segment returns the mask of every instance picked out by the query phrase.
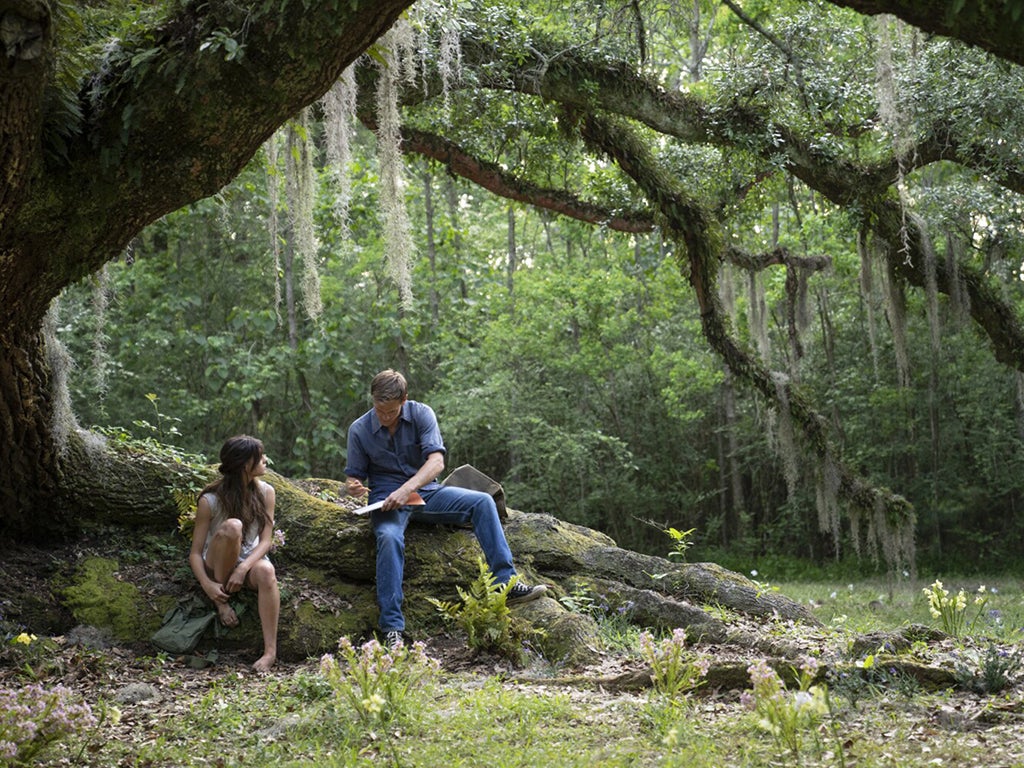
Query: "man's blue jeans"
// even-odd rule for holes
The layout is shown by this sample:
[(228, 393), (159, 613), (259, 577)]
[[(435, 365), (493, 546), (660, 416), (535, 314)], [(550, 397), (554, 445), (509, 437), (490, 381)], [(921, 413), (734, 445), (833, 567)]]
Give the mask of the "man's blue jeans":
[(387, 512), (373, 512), (371, 517), (376, 539), (376, 581), (377, 599), (380, 610), (379, 628), (384, 632), (405, 629), (405, 621), (402, 613), (405, 540), (405, 530), (410, 521), (438, 524), (471, 524), (487, 563), (497, 582), (504, 585), (515, 573), (511, 553), (504, 535), (493, 498), (487, 493), (460, 488), (444, 486), (433, 491), (419, 492), (427, 504), (420, 507), (404, 507)]

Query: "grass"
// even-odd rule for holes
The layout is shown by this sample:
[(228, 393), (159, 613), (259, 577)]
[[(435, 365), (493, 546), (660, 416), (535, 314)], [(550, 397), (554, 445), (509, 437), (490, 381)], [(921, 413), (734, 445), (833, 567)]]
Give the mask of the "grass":
[[(167, 657), (135, 657), (123, 651), (85, 654), (51, 648), (46, 683), (70, 685), (107, 718), (94, 731), (49, 748), (47, 765), (125, 766), (401, 766), (405, 768), (533, 768), (541, 765), (556, 768), (691, 768), (801, 766), (1024, 766), (1024, 739), (1017, 734), (1024, 715), (1024, 687), (1015, 669), (1008, 688), (985, 696), (960, 687), (928, 692), (884, 668), (859, 680), (855, 689), (835, 678), (828, 687), (829, 712), (799, 733), (799, 752), (781, 747), (767, 722), (741, 700), (741, 690), (702, 691), (673, 700), (649, 691), (616, 691), (564, 675), (549, 664), (543, 675), (494, 665), (459, 671), (441, 669), (412, 690), (400, 717), (374, 726), (342, 704), (315, 661), (281, 667), (270, 677), (260, 678), (223, 664), (197, 671)], [(808, 605), (825, 626), (819, 633), (838, 645), (854, 635), (917, 623), (937, 627), (922, 591), (933, 578), (894, 584), (864, 579), (853, 583), (797, 582), (764, 585)], [(971, 580), (946, 586), (973, 594), (982, 583), (989, 587), (985, 618), (963, 642), (942, 641), (951, 648), (1019, 643), (1024, 622), (1024, 588), (1018, 579)], [(636, 669), (638, 656), (618, 616), (605, 627), (614, 655)], [(151, 697), (130, 701), (123, 694), (129, 684), (151, 688)], [(19, 672), (13, 667), (0, 667), (0, 684), (10, 685)], [(986, 612), (999, 611), (1000, 624)]]
[[(810, 607), (815, 616), (828, 626), (843, 626), (854, 632), (866, 632), (897, 627), (913, 623), (942, 627), (930, 614), (928, 602), (922, 591), (939, 577), (912, 579), (905, 578), (893, 583), (883, 579), (866, 579), (837, 584), (830, 582), (781, 582), (771, 586), (783, 594)], [(986, 588), (987, 604), (974, 629), (979, 633), (995, 637), (1004, 637), (1024, 630), (1024, 582), (1018, 579), (997, 576), (992, 578), (975, 577), (943, 580), (947, 589), (952, 592), (962, 590), (971, 598), (982, 585)], [(972, 618), (975, 614), (969, 609), (968, 613)]]

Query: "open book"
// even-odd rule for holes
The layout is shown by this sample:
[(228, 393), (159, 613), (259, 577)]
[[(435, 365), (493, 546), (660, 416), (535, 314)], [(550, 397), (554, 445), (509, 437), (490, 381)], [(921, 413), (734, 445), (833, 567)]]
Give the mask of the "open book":
[[(382, 508), (383, 500), (353, 510), (352, 514), (359, 515), (367, 515)], [(418, 493), (414, 492), (409, 496), (405, 506), (424, 506), (426, 502), (422, 498)]]

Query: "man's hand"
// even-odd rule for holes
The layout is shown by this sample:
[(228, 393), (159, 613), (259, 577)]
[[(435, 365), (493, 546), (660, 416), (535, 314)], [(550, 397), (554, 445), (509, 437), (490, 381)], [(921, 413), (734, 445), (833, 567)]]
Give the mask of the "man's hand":
[(403, 486), (401, 486), (394, 491), (384, 500), (382, 509), (388, 511), (402, 507), (407, 503), (413, 491)]
[(360, 497), (368, 494), (369, 490), (366, 486), (363, 485), (362, 481), (356, 478), (349, 477), (346, 481), (346, 489), (349, 494), (354, 497)]

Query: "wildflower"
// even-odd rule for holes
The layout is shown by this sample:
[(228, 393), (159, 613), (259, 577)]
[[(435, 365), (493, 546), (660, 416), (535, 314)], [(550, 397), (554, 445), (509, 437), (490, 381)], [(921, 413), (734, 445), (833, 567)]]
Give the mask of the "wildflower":
[(20, 644), (29, 645), (37, 639), (36, 635), (23, 632), (13, 639), (11, 642)]
[(271, 551), (275, 551), (285, 546), (286, 540), (286, 536), (283, 530), (274, 528), (272, 539)]
[(700, 686), (710, 666), (710, 660), (705, 657), (695, 657), (686, 650), (686, 631), (681, 628), (676, 628), (671, 637), (656, 643), (649, 632), (642, 632), (638, 640), (641, 655), (651, 666), (651, 679), (657, 692), (670, 697), (684, 694)]
[(7, 760), (13, 760), (17, 754), (17, 747), (12, 741), (0, 741), (0, 759)]
[(818, 659), (811, 657), (805, 657), (801, 663), (800, 668), (804, 673), (810, 677), (814, 677), (820, 666)]
[(380, 695), (375, 693), (368, 698), (363, 698), (362, 705), (365, 710), (373, 714), (378, 714), (382, 711), (385, 701)]

